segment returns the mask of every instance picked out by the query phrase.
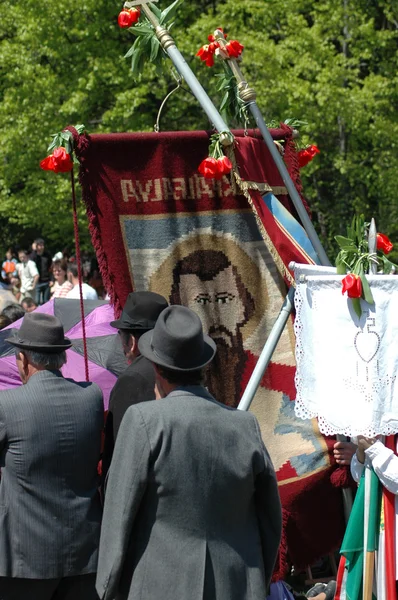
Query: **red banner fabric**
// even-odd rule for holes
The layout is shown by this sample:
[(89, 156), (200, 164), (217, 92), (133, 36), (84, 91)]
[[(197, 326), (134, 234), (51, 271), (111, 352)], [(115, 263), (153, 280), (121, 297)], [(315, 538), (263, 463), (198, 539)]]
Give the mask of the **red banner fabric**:
[[(90, 229), (105, 285), (118, 312), (130, 291), (148, 289), (163, 294), (170, 303), (182, 303), (195, 310), (217, 345), (217, 355), (207, 375), (209, 388), (218, 400), (232, 406), (236, 406), (247, 383), (286, 294), (285, 282), (290, 280), (289, 261), (308, 262), (308, 256), (276, 220), (263, 201), (263, 195), (272, 193), (294, 214), (283, 182), (263, 141), (256, 132), (236, 132), (233, 161), (236, 174), (218, 181), (204, 179), (196, 169), (208, 153), (209, 134), (205, 132), (178, 132), (172, 133), (92, 135), (79, 140), (81, 166), (80, 179), (89, 218)], [(298, 566), (304, 566), (339, 546), (344, 529), (341, 493), (330, 481), (338, 482), (340, 473), (332, 463), (330, 444), (319, 432), (316, 421), (301, 421), (294, 416), (294, 337), (290, 321), (283, 334), (251, 407), (258, 418), (265, 443), (270, 452), (278, 477), (284, 512), (284, 531), (277, 576), (283, 577), (291, 561)], [(275, 138), (284, 140), (286, 164), (301, 194), (296, 155), (289, 128), (272, 131)]]

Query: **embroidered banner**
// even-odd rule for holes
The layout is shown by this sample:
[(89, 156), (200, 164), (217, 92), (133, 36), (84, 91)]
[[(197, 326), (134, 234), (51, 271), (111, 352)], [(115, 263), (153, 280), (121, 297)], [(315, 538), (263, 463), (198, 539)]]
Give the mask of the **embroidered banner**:
[[(312, 262), (311, 249), (303, 250), (291, 235), (293, 221), (286, 225), (286, 209), (293, 212), (285, 187), (262, 139), (237, 133), (234, 159), (238, 170), (237, 180), (246, 195), (237, 195), (236, 184), (225, 176), (221, 181), (206, 180), (198, 174), (197, 167), (208, 152), (209, 136), (204, 132), (178, 132), (180, 133), (95, 135), (80, 142), (81, 181), (89, 218), (92, 237), (107, 288), (118, 310), (131, 290), (151, 290), (163, 294), (170, 303), (181, 303), (193, 309), (201, 318), (205, 329), (217, 343), (217, 355), (208, 372), (208, 386), (218, 400), (236, 407), (286, 295), (285, 281), (293, 279), (287, 267), (290, 261)], [(329, 482), (333, 469), (325, 438), (320, 434), (315, 421), (301, 421), (294, 416), (294, 377), (295, 369), (293, 328), (290, 322), (282, 337), (251, 408), (259, 420), (263, 437), (277, 471), (284, 511), (284, 533), (279, 568), (280, 577), (285, 573), (289, 559), (297, 565), (305, 565), (339, 545), (344, 528), (340, 492)], [(295, 155), (287, 141), (285, 155), (289, 169), (298, 183)], [(286, 135), (286, 131), (274, 132), (275, 137)], [(322, 536), (313, 536), (316, 530), (322, 530)]]

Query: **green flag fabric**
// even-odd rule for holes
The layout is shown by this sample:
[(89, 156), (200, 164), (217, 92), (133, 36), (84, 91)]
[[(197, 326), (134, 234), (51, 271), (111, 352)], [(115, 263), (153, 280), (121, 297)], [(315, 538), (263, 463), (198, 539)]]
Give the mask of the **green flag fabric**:
[(370, 471), (370, 489), (366, 499), (365, 496), (365, 468), (364, 470), (353, 506), (340, 552), (346, 559), (347, 576), (346, 583), (346, 600), (362, 600), (364, 557), (364, 552), (365, 502), (369, 501), (369, 520), (367, 526), (367, 538), (366, 551), (371, 552), (377, 549), (380, 522), (381, 498), (381, 488), (377, 476), (371, 468)]

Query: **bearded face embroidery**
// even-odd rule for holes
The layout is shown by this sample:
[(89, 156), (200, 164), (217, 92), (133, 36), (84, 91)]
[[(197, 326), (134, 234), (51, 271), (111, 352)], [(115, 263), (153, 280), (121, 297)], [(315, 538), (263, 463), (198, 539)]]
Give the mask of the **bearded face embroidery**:
[(255, 308), (254, 299), (245, 287), (237, 269), (221, 250), (200, 249), (190, 253), (177, 263), (173, 271), (173, 284), (169, 300), (173, 304), (182, 304), (194, 310), (201, 319), (205, 330), (214, 340), (217, 346), (217, 355), (207, 371), (208, 388), (218, 400), (230, 406), (237, 406), (240, 398), (240, 383), (246, 360), (241, 330), (251, 317)]

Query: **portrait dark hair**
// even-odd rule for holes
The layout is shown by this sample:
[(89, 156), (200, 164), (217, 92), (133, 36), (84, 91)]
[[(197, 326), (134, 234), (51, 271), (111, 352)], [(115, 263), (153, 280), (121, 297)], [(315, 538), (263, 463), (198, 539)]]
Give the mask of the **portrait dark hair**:
[(245, 286), (236, 268), (222, 251), (218, 250), (199, 249), (186, 256), (178, 262), (173, 270), (173, 281), (169, 300), (171, 304), (181, 304), (180, 287), (180, 282), (181, 276), (191, 274), (195, 275), (202, 281), (210, 281), (216, 277), (219, 273), (231, 267), (239, 294), (244, 306), (245, 316), (245, 323), (254, 314), (255, 306), (254, 300), (252, 296)]

